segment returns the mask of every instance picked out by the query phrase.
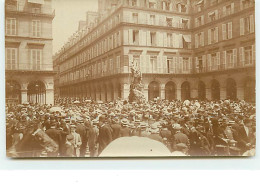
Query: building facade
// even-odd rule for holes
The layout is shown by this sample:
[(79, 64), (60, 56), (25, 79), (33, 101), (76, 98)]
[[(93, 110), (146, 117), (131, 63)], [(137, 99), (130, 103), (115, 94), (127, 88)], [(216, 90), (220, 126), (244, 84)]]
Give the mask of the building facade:
[(254, 1), (250, 0), (200, 0), (194, 1), (182, 0), (106, 0), (99, 8), (99, 16), (93, 21), (87, 20), (88, 24), (82, 29), (77, 31), (54, 57), (54, 61), (60, 67), (56, 86), (59, 90), (59, 97), (86, 97), (96, 100), (111, 101), (117, 98), (127, 99), (131, 82), (130, 73), (131, 64), (138, 66), (142, 72), (143, 78), (143, 91), (146, 99), (151, 100), (157, 97), (169, 100), (178, 99), (182, 100), (189, 99), (207, 99), (211, 100), (226, 99), (243, 99), (249, 101), (255, 101), (255, 52)]
[(5, 60), (6, 82), (6, 104), (13, 104), (24, 103), (26, 102), (44, 104), (54, 104), (54, 74), (52, 58), (52, 21), (54, 17), (54, 13), (51, 0), (6, 0), (5, 5)]

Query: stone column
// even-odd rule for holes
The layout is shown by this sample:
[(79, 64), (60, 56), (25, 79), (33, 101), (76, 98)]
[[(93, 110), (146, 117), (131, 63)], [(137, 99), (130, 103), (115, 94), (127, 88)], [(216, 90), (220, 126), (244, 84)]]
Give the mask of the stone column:
[(191, 83), (190, 86), (191, 87), (190, 92), (190, 98), (198, 98), (198, 87), (196, 87), (197, 83)]
[(124, 100), (128, 99), (129, 94), (130, 90), (130, 85), (128, 84), (122, 84), (122, 88), (121, 91), (122, 95), (122, 99), (126, 99)]
[(206, 99), (211, 100), (212, 99), (211, 94), (211, 88), (207, 87), (206, 88)]
[(244, 91), (244, 87), (242, 86), (238, 86), (237, 89), (237, 98), (240, 100), (244, 100), (245, 98)]
[(220, 89), (220, 99), (222, 100), (227, 98), (226, 93), (226, 87), (225, 86), (221, 86)]
[(52, 89), (46, 89), (46, 104), (50, 104), (54, 105), (54, 90)]
[(176, 98), (177, 100), (181, 100), (181, 84), (177, 83), (179, 84), (176, 84)]
[(161, 84), (160, 87), (160, 97), (162, 100), (165, 99), (165, 84)]
[(21, 92), (21, 103), (29, 102), (28, 101), (28, 100), (27, 97), (28, 99), (27, 94), (27, 89), (22, 89)]

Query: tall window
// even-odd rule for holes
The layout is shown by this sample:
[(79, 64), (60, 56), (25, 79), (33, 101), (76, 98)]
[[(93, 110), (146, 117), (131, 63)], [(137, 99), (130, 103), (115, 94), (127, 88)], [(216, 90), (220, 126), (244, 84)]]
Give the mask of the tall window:
[(254, 31), (254, 17), (255, 16), (251, 15), (250, 16), (243, 18), (240, 19), (240, 35), (245, 35), (251, 33), (255, 32)]
[(189, 70), (189, 66), (190, 66), (189, 62), (189, 58), (188, 57), (184, 57), (183, 60), (183, 72), (188, 72)]
[(42, 50), (38, 49), (31, 49), (31, 61), (28, 67), (29, 69), (34, 70), (39, 70), (41, 69), (42, 59)]
[(152, 2), (149, 2), (149, 8), (155, 8), (156, 7), (156, 3)]
[(223, 24), (222, 27), (222, 32), (223, 40), (232, 39), (232, 22), (228, 22), (230, 23)]
[(172, 34), (171, 33), (167, 33), (167, 47), (173, 47), (173, 41)]
[(162, 1), (162, 9), (165, 10), (169, 11), (170, 9), (170, 3), (167, 1)]
[(226, 58), (227, 66), (228, 68), (233, 67), (234, 62), (233, 59), (233, 50), (229, 50), (229, 52), (228, 50), (226, 54)]
[(17, 48), (6, 48), (6, 69), (11, 70), (17, 69), (18, 64), (17, 53)]
[(150, 23), (151, 25), (155, 25), (155, 15), (150, 15)]
[(32, 23), (32, 36), (36, 37), (40, 37), (41, 35), (41, 21), (39, 20), (33, 20)]
[(154, 46), (156, 45), (156, 33), (155, 32), (151, 32), (150, 34), (151, 40), (151, 45)]
[(247, 48), (246, 46), (244, 50), (245, 54), (245, 65), (248, 65), (253, 63), (252, 50), (252, 46), (248, 46)]
[(139, 42), (139, 31), (138, 30), (134, 30), (133, 33), (133, 42), (134, 44), (138, 44)]
[(121, 71), (120, 70), (120, 56), (117, 56), (116, 64), (117, 72)]
[(209, 29), (208, 32), (208, 44), (210, 44), (218, 42), (218, 27), (214, 27), (216, 28)]
[(172, 18), (166, 18), (167, 25), (168, 27), (172, 27)]
[(151, 56), (150, 59), (150, 68), (149, 72), (152, 73), (156, 73), (157, 71), (157, 57), (155, 56)]
[(134, 13), (132, 14), (133, 16), (133, 20), (135, 24), (138, 24), (138, 13)]
[(16, 19), (14, 18), (6, 18), (6, 35), (16, 35), (17, 33), (16, 23)]

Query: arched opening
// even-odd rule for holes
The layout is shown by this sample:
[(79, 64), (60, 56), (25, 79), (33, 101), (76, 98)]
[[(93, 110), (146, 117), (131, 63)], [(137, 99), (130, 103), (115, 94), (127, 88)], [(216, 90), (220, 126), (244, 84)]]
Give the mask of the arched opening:
[(19, 83), (15, 81), (11, 80), (6, 82), (6, 103), (9, 105), (13, 105), (22, 103), (21, 102), (21, 87)]
[(198, 99), (201, 100), (205, 100), (206, 98), (206, 87), (204, 82), (200, 81), (199, 80), (198, 89)]
[(153, 99), (159, 97), (159, 83), (154, 81), (150, 83), (148, 87), (148, 99), (151, 100), (155, 100)]
[(226, 93), (227, 97), (225, 98), (232, 100), (238, 99), (237, 98), (237, 90), (236, 83), (234, 79), (228, 78), (230, 79), (227, 79), (226, 89)]
[(245, 82), (244, 89), (244, 100), (248, 102), (255, 102), (255, 81), (253, 79), (249, 78), (247, 78)]
[(190, 86), (189, 82), (185, 81), (187, 82), (184, 82), (181, 86), (181, 97), (182, 101), (187, 100), (191, 99), (190, 98)]
[(218, 81), (217, 80), (213, 80), (212, 82), (211, 89), (211, 96), (212, 98), (210, 99), (215, 100), (219, 100), (220, 98), (220, 85)]
[(30, 82), (27, 88), (28, 90), (27, 94), (27, 98), (30, 103), (45, 104), (46, 104), (46, 89), (44, 83), (41, 81), (33, 81), (35, 82)]
[(175, 99), (176, 99), (176, 87), (175, 83), (170, 81), (171, 82), (168, 82), (165, 86), (165, 99), (171, 101)]

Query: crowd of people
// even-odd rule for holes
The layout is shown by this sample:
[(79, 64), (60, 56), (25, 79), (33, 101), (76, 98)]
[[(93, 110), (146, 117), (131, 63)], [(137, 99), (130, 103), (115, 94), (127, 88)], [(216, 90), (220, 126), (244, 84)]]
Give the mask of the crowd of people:
[(173, 156), (227, 156), (254, 155), (256, 139), (256, 114), (255, 105), (241, 100), (234, 101), (228, 100), (208, 101), (188, 100), (182, 101), (178, 100), (170, 101), (157, 99), (138, 104), (134, 102), (130, 103), (125, 100), (116, 100), (112, 102), (106, 102), (75, 98), (60, 98), (55, 100), (55, 105), (42, 105), (27, 103), (10, 106), (6, 105), (6, 136), (7, 156), (13, 157), (98, 157), (109, 144), (118, 138), (123, 137), (146, 137), (159, 142), (167, 147)]

